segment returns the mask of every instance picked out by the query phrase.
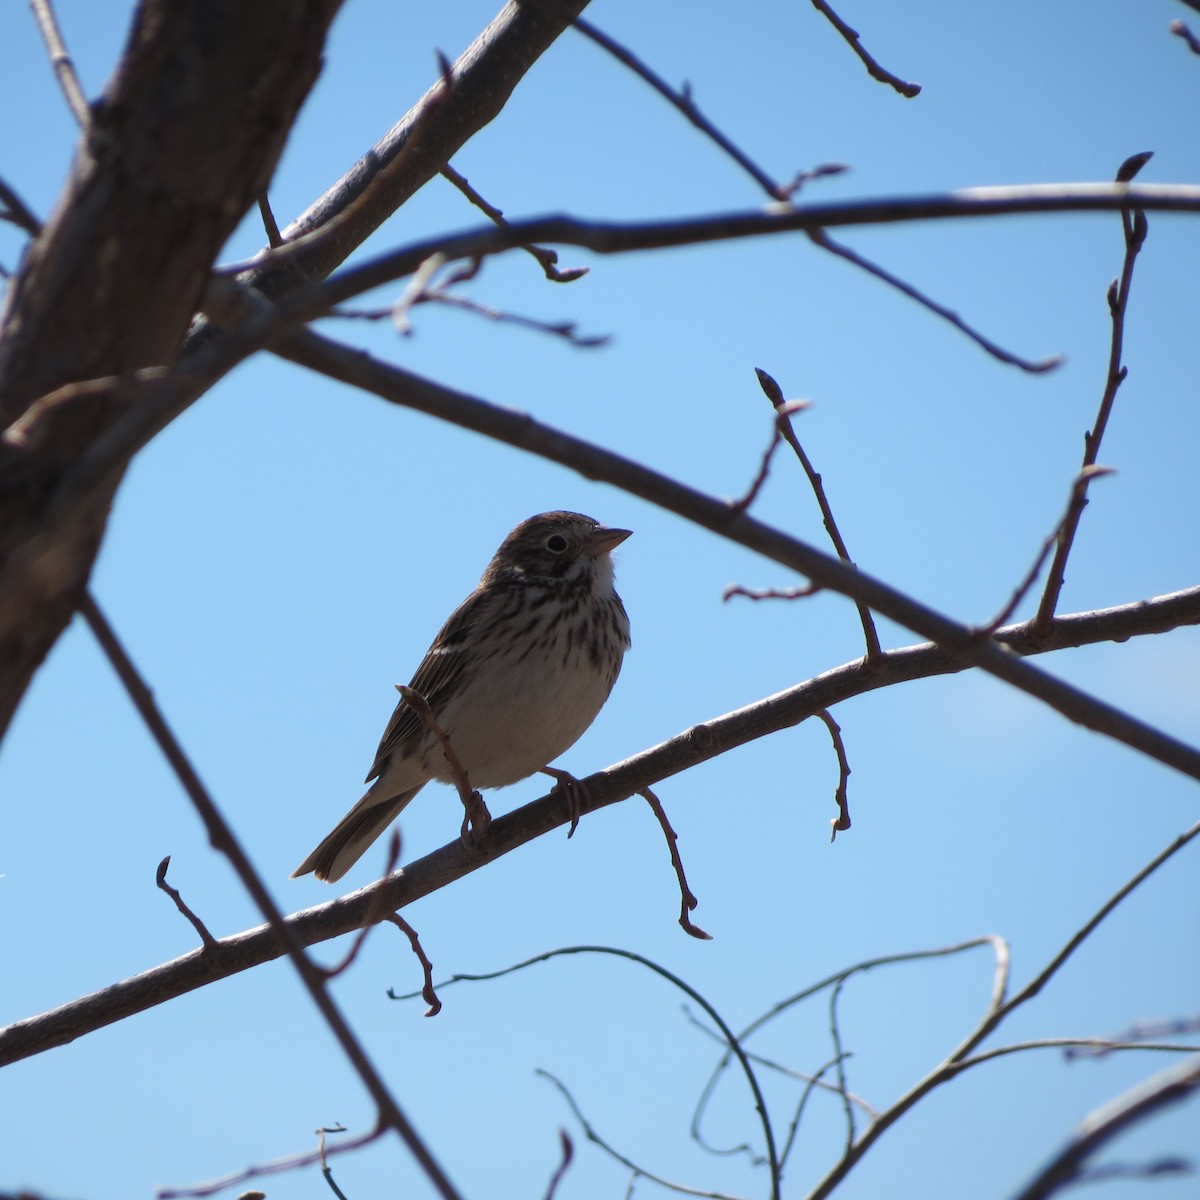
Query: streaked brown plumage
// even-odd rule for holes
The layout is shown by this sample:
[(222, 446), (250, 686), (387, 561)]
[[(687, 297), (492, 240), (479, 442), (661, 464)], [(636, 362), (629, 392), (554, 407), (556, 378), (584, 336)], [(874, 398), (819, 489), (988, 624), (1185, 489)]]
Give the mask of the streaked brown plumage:
[[(475, 589), (441, 629), (409, 685), (424, 696), (476, 789), (510, 785), (549, 765), (585, 732), (610, 694), (630, 642), (628, 617), (613, 586), (612, 549), (630, 535), (628, 530), (605, 527), (580, 513), (557, 511), (528, 518), (507, 535)], [(430, 779), (452, 783), (449, 767), (434, 736), (406, 702), (401, 699), (384, 734), (366, 781), (373, 782), (365, 795), (295, 871), (293, 877), (310, 872), (330, 882), (340, 879)]]

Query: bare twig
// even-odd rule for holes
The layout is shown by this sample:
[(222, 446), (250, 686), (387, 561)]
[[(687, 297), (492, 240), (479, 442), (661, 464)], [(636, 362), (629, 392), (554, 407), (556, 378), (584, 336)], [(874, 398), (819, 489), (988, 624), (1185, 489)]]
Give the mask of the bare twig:
[(560, 1130), (560, 1148), (561, 1154), (560, 1161), (549, 1182), (544, 1200), (553, 1200), (560, 1184), (573, 1159), (573, 1143), (565, 1130)]
[[(1139, 1022), (1118, 1034), (1113, 1039), (1117, 1044), (1132, 1043), (1140, 1043), (1170, 1035), (1175, 1036), (1200, 1033), (1200, 1015), (1190, 1017), (1159, 1021)], [(1099, 1038), (1097, 1048), (1089, 1052), (1079, 1048), (1067, 1057), (1098, 1057), (1106, 1053), (1108, 1046), (1106, 1040)]]
[(862, 46), (859, 33), (843, 20), (829, 5), (825, 0), (811, 0), (814, 7), (826, 17), (864, 64), (871, 77), (890, 86), (905, 98), (915, 98), (921, 91), (921, 85), (904, 81), (881, 66)]
[(1077, 477), (1072, 487), (1066, 510), (1058, 523), (1044, 541), (1028, 573), (1020, 583), (1005, 606), (980, 632), (982, 636), (991, 636), (1001, 627), (1009, 621), (1037, 579), (1046, 560), (1059, 540), (1077, 501), (1092, 479), (1113, 473), (1111, 468), (1092, 466), (1083, 469)]
[(1085, 1163), (1099, 1149), (1124, 1131), (1169, 1106), (1191, 1098), (1200, 1088), (1200, 1054), (1197, 1054), (1141, 1083), (1086, 1117), (1068, 1142), (1029, 1184), (1015, 1194), (1013, 1200), (1044, 1200), (1079, 1178)]
[(834, 1053), (833, 1062), (837, 1080), (836, 1091), (841, 1098), (845, 1129), (844, 1154), (848, 1154), (853, 1146), (856, 1133), (855, 1109), (849, 1097), (848, 1079), (845, 1067), (848, 1054), (843, 1045), (838, 1017), (838, 1006), (841, 995), (848, 981), (843, 977), (830, 989), (829, 1010), (830, 1034)]
[(821, 585), (811, 584), (810, 585), (790, 588), (781, 588), (750, 589), (740, 585), (727, 585), (722, 594), (722, 600), (727, 601), (736, 596), (747, 598), (756, 601), (771, 599), (794, 600), (810, 597), (825, 589)]
[(628, 49), (581, 17), (575, 17), (574, 27), (645, 81), (674, 107), (691, 123), (731, 158), (774, 200), (787, 201), (802, 181), (798, 175), (796, 181), (789, 185), (777, 182), (752, 160), (747, 154), (705, 117), (694, 100), (690, 85), (685, 82), (681, 90), (676, 90)]
[[(1139, 209), (1124, 209), (1121, 214), (1125, 253), (1120, 277), (1109, 287), (1108, 298), (1112, 328), (1106, 381), (1094, 425), (1084, 436), (1083, 472), (1096, 464), (1101, 443), (1118, 391), (1128, 372), (1122, 361), (1125, 322), (1135, 262), (1147, 235), (1148, 225), (1145, 213)], [(1035, 627), (1043, 633), (1050, 628), (1065, 579), (1066, 565), (1087, 500), (1086, 479), (1083, 487), (1076, 490), (1057, 542), (1057, 546), (1035, 620)], [(1117, 184), (1127, 185), (1151, 157), (1149, 151), (1129, 157), (1119, 168), (1116, 177)]]
[(317, 1130), (319, 1141), (317, 1150), (290, 1155), (271, 1162), (253, 1165), (238, 1172), (191, 1186), (156, 1189), (156, 1200), (198, 1200), (262, 1177), (283, 1173), (318, 1164), (330, 1185), (337, 1192), (326, 1162), (327, 1157), (359, 1149), (376, 1141), (388, 1130), (382, 1123), (367, 1133), (329, 1147), (325, 1143), (325, 1133), (345, 1131), (341, 1126)]
[(727, 503), (679, 483), (611, 451), (554, 430), (553, 437), (529, 415), (499, 408), (378, 361), (306, 330), (281, 337), (272, 347), (285, 357), (407, 407), (411, 407), (570, 465), (586, 463), (588, 476), (616, 483), (626, 490), (806, 575), (812, 582), (839, 591), (950, 649), (954, 654), (1034, 696), (1077, 723), (1111, 737), (1195, 779), (1200, 779), (1200, 750), (1079, 689), (1041, 671), (952, 620), (864, 572), (746, 514), (732, 514)]
[[(547, 279), (554, 282), (571, 283), (589, 272), (588, 267), (561, 269), (557, 267), (558, 253), (551, 249), (531, 244), (524, 244), (518, 247), (531, 255), (540, 265)], [(466, 178), (447, 163), (440, 173), (473, 204), (498, 226), (506, 227), (510, 224), (505, 218), (502, 210), (490, 204), (469, 182)]]
[(1185, 22), (1181, 20), (1173, 20), (1169, 26), (1170, 32), (1182, 39), (1194, 54), (1200, 55), (1200, 39), (1193, 33)]
[(648, 802), (662, 830), (667, 843), (672, 864), (676, 874), (681, 896), (681, 906), (679, 923), (687, 934), (701, 940), (712, 940), (711, 935), (693, 923), (689, 915), (698, 905), (698, 900), (688, 886), (681, 858), (678, 851), (677, 834), (671, 826), (660, 801), (652, 790), (648, 787), (641, 790), (641, 794)]
[[(780, 434), (788, 443), (806, 474), (822, 514), (823, 524), (839, 558), (850, 566), (854, 564), (836, 522), (824, 488), (822, 476), (816, 471), (801, 443), (790, 420), (791, 410), (777, 381), (760, 367), (755, 372), (762, 390), (772, 404), (778, 416)], [(856, 607), (863, 627), (867, 661), (877, 658), (881, 651), (879, 639), (869, 607), (856, 600)]]
[(760, 492), (768, 477), (773, 456), (784, 439), (783, 429), (786, 423), (790, 430), (790, 415), (810, 407), (809, 402), (802, 400), (783, 402), (781, 397), (781, 404), (776, 407), (776, 416), (771, 440), (763, 453), (758, 471), (747, 492), (740, 498), (730, 502), (731, 511), (740, 513), (748, 511)]
[(834, 798), (838, 807), (838, 816), (831, 819), (831, 841), (835, 840), (837, 832), (843, 832), (851, 828), (851, 822), (848, 806), (848, 779), (851, 772), (843, 740), (840, 726), (827, 709), (823, 709), (814, 714), (826, 725), (832, 739), (839, 766), (839, 780)]
[(201, 920), (190, 908), (183, 899), (179, 891), (166, 882), (166, 875), (171, 860), (169, 854), (161, 860), (156, 873), (156, 886), (170, 897), (178, 910), (191, 924), (199, 936), (205, 949), (216, 947), (217, 941)]
[(412, 331), (406, 318), (407, 311), (419, 304), (431, 303), (454, 307), (497, 323), (506, 323), (559, 337), (578, 348), (600, 348), (610, 343), (611, 335), (597, 335), (579, 334), (577, 323), (570, 321), (545, 321), (493, 307), (449, 291), (447, 285), (427, 286), (410, 295), (407, 290), (403, 302), (392, 306), (368, 309), (338, 308), (331, 315), (336, 317), (369, 320), (392, 320), (403, 335), (409, 335)]
[(395, 925), (408, 940), (411, 948), (422, 966), (424, 979), (421, 995), (429, 1006), (424, 1015), (428, 1017), (436, 1016), (441, 1010), (442, 1004), (436, 993), (432, 978), (432, 964), (422, 948), (417, 931), (397, 912), (388, 914), (384, 919)]
[(41, 230), (41, 223), (13, 188), (0, 178), (0, 216), (0, 220), (5, 220), (21, 229), (32, 237), (37, 237)]
[(283, 239), (269, 201), (268, 193), (264, 192), (258, 197), (258, 206), (260, 215), (269, 244), (272, 249), (277, 249), (283, 245)]
[[(337, 1184), (333, 1177), (332, 1170), (328, 1164), (326, 1153), (326, 1135), (330, 1133), (338, 1133), (347, 1132), (346, 1127), (339, 1123), (334, 1127), (321, 1127), (317, 1130), (318, 1138), (318, 1152), (320, 1156), (320, 1164), (322, 1173), (330, 1189), (334, 1194), (337, 1200), (348, 1200)], [(246, 1200), (244, 1193), (238, 1200)]]
[(50, 0), (29, 0), (35, 19), (49, 55), (53, 69), (70, 110), (80, 128), (86, 130), (90, 121), (90, 109), (81, 85), (72, 59), (68, 52)]
[[(387, 911), (385, 895), (380, 891), (376, 896), (376, 903), (365, 919), (362, 927), (357, 932), (349, 949), (338, 964), (322, 969), (326, 979), (333, 979), (346, 972), (354, 962), (372, 930), (384, 917)], [(401, 836), (398, 828), (393, 828), (388, 839), (385, 866), (382, 876), (386, 877), (394, 871), (399, 861), (401, 846)]]
[(971, 326), (952, 310), (935, 301), (904, 280), (845, 246), (832, 240), (823, 230), (809, 232), (810, 240), (816, 245), (853, 264), (893, 287), (944, 319), (967, 336), (994, 358), (1030, 373), (1044, 373), (1059, 367), (1065, 360), (1063, 355), (1054, 355), (1035, 360), (1028, 359), (1006, 350)]
[[(822, 1200), (830, 1195), (879, 1137), (928, 1093), (963, 1071), (976, 1049), (1014, 1010), (1035, 997), (1115, 908), (1170, 858), (1200, 834), (1199, 822), (1177, 838), (1116, 891), (1068, 941), (1037, 976), (1011, 998), (1006, 999), (1008, 971), (1007, 949), (998, 961), (992, 998), (979, 1024), (943, 1061), (878, 1117), (858, 1138), (851, 1149), (809, 1194), (809, 1200)], [(1200, 1064), (1199, 1056), (1187, 1062)]]
[(466, 771), (455, 753), (448, 736), (437, 721), (428, 702), (421, 693), (406, 685), (396, 685), (396, 689), (438, 741), (445, 757), (464, 808), (464, 816), (460, 832), (464, 846), (477, 846), (486, 838), (491, 821), (490, 815), (480, 793), (472, 787)]
[[(666, 741), (588, 777), (587, 812), (596, 811), (732, 749), (799, 723), (819, 710), (883, 687), (965, 670), (968, 664), (941, 646), (926, 644), (887, 651), (868, 672), (858, 658), (787, 690), (696, 725)], [(211, 954), (197, 950), (98, 991), (0, 1029), (0, 1067), (66, 1043), (201, 986), (277, 959), (284, 951), (268, 924), (221, 939)], [(286, 918), (296, 940), (309, 945), (357, 931), (378, 903), (377, 890), (387, 892), (387, 909), (397, 910), (560, 826), (566, 821), (560, 796), (552, 793), (495, 819), (484, 848), (467, 851), (457, 838), (382, 881)], [(1013, 655), (1028, 655), (1164, 632), (1188, 624), (1200, 624), (1200, 587), (1104, 610), (1060, 617), (1048, 638), (1034, 636), (1029, 622), (998, 631), (995, 639)]]
[[(700, 1007), (719, 1030), (730, 1054), (736, 1059), (747, 1082), (764, 1137), (766, 1161), (771, 1173), (771, 1200), (780, 1200), (780, 1165), (767, 1106), (755, 1073), (739, 1039), (709, 1001), (688, 983), (659, 964), (635, 952), (606, 946), (582, 945), (551, 950), (496, 971), (481, 973), (456, 973), (440, 986), (463, 982), (491, 981), (559, 957), (581, 954), (595, 954), (623, 959), (648, 969), (681, 991)], [(630, 1168), (644, 1174), (634, 1163), (620, 1156), (604, 1143), (598, 1141)], [(411, 998), (411, 994), (398, 996), (389, 990), (388, 997), (398, 1000)], [(589, 1127), (573, 1102), (572, 1106), (587, 1131)], [(571, 1102), (565, 1087), (547, 1075), (555, 1083)], [(688, 1194), (717, 1195), (707, 1191)]]
[(610, 1157), (634, 1173), (635, 1178), (643, 1178), (671, 1192), (704, 1200), (741, 1200), (731, 1194), (685, 1185), (642, 1167), (617, 1149), (600, 1134), (586, 1116), (572, 1094), (563, 1082), (546, 1070), (537, 1067), (534, 1073), (552, 1084), (563, 1098), (581, 1127), (586, 1138)]
[(211, 844), (224, 853), (269, 925), (273, 937), (290, 958), (312, 1000), (378, 1109), (380, 1123), (397, 1132), (443, 1200), (459, 1200), (457, 1191), (413, 1128), (328, 993), (322, 974), (305, 953), (303, 944), (280, 912), (160, 712), (151, 693), (90, 594), (86, 594), (81, 605), (82, 614), (147, 727), (206, 826)]

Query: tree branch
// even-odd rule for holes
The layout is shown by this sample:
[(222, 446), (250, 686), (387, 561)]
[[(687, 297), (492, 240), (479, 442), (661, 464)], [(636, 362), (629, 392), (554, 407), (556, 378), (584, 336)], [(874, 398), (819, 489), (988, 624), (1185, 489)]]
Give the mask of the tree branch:
[[(712, 719), (589, 777), (583, 812), (596, 811), (733, 748), (799, 723), (819, 710), (876, 689), (916, 679), (960, 672), (967, 665), (939, 645), (917, 645), (886, 652), (866, 670), (858, 659), (756, 703)], [(41, 1053), (212, 982), (276, 959), (283, 953), (274, 931), (265, 925), (220, 939), (213, 948), (195, 951), (101, 990), (0, 1030), (0, 1066)], [(284, 919), (297, 941), (307, 946), (355, 931), (373, 914), (400, 909), (564, 824), (567, 819), (560, 797), (549, 794), (493, 821), (487, 842), (480, 849), (466, 850), (457, 838), (382, 881)], [(1098, 611), (1059, 617), (1049, 638), (1036, 638), (1029, 623), (1004, 628), (996, 636), (1015, 654), (1032, 654), (1162, 632), (1186, 624), (1200, 624), (1199, 587), (1157, 598)]]

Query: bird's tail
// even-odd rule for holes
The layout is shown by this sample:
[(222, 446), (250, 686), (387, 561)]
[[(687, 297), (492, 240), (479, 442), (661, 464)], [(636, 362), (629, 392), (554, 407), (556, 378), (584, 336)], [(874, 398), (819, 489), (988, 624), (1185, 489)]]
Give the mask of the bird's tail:
[(377, 787), (370, 789), (292, 874), (292, 879), (313, 872), (320, 881), (336, 882), (350, 869), (421, 789), (422, 785), (389, 797), (377, 796)]

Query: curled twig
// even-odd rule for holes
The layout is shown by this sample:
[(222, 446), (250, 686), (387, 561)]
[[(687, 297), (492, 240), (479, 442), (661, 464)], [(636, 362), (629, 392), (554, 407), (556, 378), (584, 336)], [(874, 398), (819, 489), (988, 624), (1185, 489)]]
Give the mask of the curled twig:
[(166, 882), (166, 875), (171, 859), (169, 855), (161, 860), (156, 872), (156, 886), (171, 898), (179, 912), (189, 921), (200, 937), (204, 949), (211, 949), (217, 945), (217, 941), (201, 920), (190, 908), (183, 899), (179, 891)]
[(429, 1006), (424, 1016), (429, 1017), (435, 1016), (441, 1011), (442, 1005), (436, 993), (432, 979), (432, 964), (422, 947), (416, 930), (397, 911), (388, 915), (384, 919), (395, 925), (407, 938), (414, 953), (421, 964), (424, 975), (424, 983), (420, 994)]
[(848, 808), (848, 795), (847, 791), (848, 779), (851, 773), (840, 726), (827, 709), (822, 709), (814, 714), (826, 725), (831, 737), (839, 765), (839, 780), (835, 794), (835, 801), (838, 807), (838, 816), (831, 819), (831, 842), (835, 840), (837, 832), (843, 832), (851, 828), (851, 820)]
[(661, 803), (654, 792), (648, 786), (639, 793), (647, 800), (664, 834), (681, 893), (681, 907), (679, 923), (687, 934), (701, 940), (712, 940), (710, 935), (691, 921), (689, 915), (698, 905), (698, 900), (688, 886), (681, 858), (678, 851), (677, 835), (669, 822)]

